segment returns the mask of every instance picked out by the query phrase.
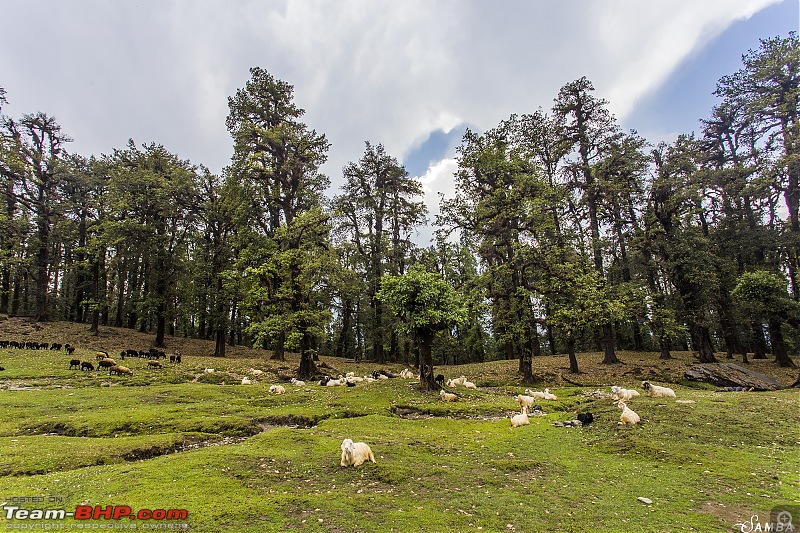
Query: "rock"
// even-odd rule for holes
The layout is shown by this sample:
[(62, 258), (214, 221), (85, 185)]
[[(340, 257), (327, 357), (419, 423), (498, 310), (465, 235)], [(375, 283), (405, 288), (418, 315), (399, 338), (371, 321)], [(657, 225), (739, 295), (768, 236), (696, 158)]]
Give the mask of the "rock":
[(732, 363), (723, 363), (719, 364), (706, 364), (693, 366), (685, 372), (684, 376), (687, 380), (705, 382), (721, 387), (736, 386), (751, 388), (762, 391), (769, 390), (778, 390), (783, 388), (782, 384), (776, 380), (767, 376)]
[(649, 505), (653, 503), (649, 498), (642, 497), (638, 497), (637, 499), (642, 502)]

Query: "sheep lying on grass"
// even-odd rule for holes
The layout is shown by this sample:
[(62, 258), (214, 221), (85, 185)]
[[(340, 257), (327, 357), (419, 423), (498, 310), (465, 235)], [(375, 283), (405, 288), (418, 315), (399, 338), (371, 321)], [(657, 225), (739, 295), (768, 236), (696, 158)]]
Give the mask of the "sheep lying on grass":
[(451, 402), (455, 401), (459, 398), (456, 394), (448, 393), (447, 393), (444, 389), (440, 390), (440, 399), (446, 402)]
[(250, 368), (249, 371), (252, 374), (256, 376), (258, 376), (263, 374), (263, 371), (258, 369)]
[(269, 392), (276, 395), (283, 394), (285, 393), (285, 389), (283, 386), (279, 385), (273, 385), (269, 387)]
[(619, 401), (624, 401), (626, 402), (630, 400), (634, 397), (640, 396), (639, 392), (635, 390), (631, 389), (626, 389), (622, 387), (618, 386), (611, 386), (612, 398)]
[(413, 372), (406, 368), (400, 372), (400, 377), (406, 379), (413, 379), (416, 377)]
[(243, 377), (241, 383), (243, 385), (250, 385), (253, 383), (249, 378), (245, 377)]
[(448, 387), (452, 387), (458, 385), (462, 385), (467, 381), (466, 377), (462, 375), (458, 378), (451, 379), (447, 381), (447, 385)]
[(619, 408), (623, 410), (621, 414), (619, 425), (636, 424), (640, 421), (640, 416), (629, 408), (627, 406), (624, 402), (620, 401), (617, 404)]
[(642, 388), (648, 393), (650, 397), (671, 397), (675, 399), (676, 395), (673, 389), (666, 387), (659, 386), (653, 385), (648, 381), (644, 381), (642, 384)]
[(464, 381), (462, 385), (466, 388), (468, 389), (477, 390), (477, 385), (476, 387), (475, 383), (468, 381)]
[(551, 401), (555, 401), (559, 398), (554, 394), (551, 393), (549, 388), (545, 388), (543, 392), (541, 391), (534, 391), (530, 389), (526, 389), (525, 394), (530, 396), (536, 399), (541, 399)]
[(307, 384), (304, 381), (296, 379), (297, 378), (292, 378), (290, 381), (294, 386), (303, 387)]
[(511, 417), (511, 427), (513, 428), (518, 427), (530, 424), (527, 409), (527, 407), (522, 407), (522, 414), (517, 414)]
[(341, 446), (342, 452), (340, 465), (345, 467), (348, 466), (358, 466), (369, 460), (374, 463), (376, 462), (373, 452), (368, 445), (362, 442), (355, 443), (351, 439), (347, 438), (343, 440)]

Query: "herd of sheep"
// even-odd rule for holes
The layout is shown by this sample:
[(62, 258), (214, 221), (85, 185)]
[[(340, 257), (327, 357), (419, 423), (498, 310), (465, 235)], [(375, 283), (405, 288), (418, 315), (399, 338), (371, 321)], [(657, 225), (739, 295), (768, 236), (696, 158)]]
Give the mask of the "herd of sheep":
[[(324, 387), (347, 386), (352, 387), (359, 383), (368, 383), (395, 378), (419, 379), (419, 375), (405, 368), (398, 374), (383, 370), (375, 371), (363, 376), (356, 376), (353, 371), (335, 378), (326, 375), (316, 383)], [(539, 400), (557, 401), (558, 397), (546, 387), (543, 392), (529, 389), (515, 397), (521, 412), (510, 417), (511, 429), (530, 424), (530, 412), (542, 409), (535, 403)], [(111, 374), (122, 375), (133, 375), (133, 370), (120, 364), (105, 351), (96, 351), (94, 363), (71, 358), (68, 368), (89, 371), (105, 369)], [(341, 466), (358, 466), (368, 461), (375, 462), (374, 454), (367, 444), (347, 438), (342, 443)], [(638, 391), (617, 386), (612, 386), (610, 396), (622, 411), (619, 425), (633, 425), (640, 422), (641, 417), (628, 406), (628, 402), (641, 395)], [(0, 348), (44, 350), (64, 350), (71, 355), (76, 348), (69, 344), (9, 341), (0, 339)], [(147, 367), (157, 369), (163, 366), (159, 359), (167, 359), (167, 354), (154, 348), (146, 351), (128, 349), (120, 352), (120, 358), (133, 357), (147, 358)], [(641, 386), (645, 393), (652, 397), (676, 397), (674, 390), (644, 381)], [(446, 386), (452, 390), (456, 387), (477, 390), (478, 386), (463, 375), (447, 381)], [(591, 423), (594, 416), (590, 413), (580, 413), (577, 420), (555, 424), (561, 426), (578, 426)], [(448, 392), (442, 385), (439, 395), (442, 402), (453, 402), (459, 399), (458, 393)], [(286, 388), (278, 383), (268, 387), (271, 394), (280, 395), (286, 393)], [(171, 363), (181, 363), (181, 354), (177, 351), (169, 357)], [(289, 383), (296, 387), (305, 387), (307, 383), (292, 377)], [(242, 385), (255, 384), (250, 377), (246, 376), (241, 381)], [(262, 370), (250, 368), (250, 375), (259, 376), (263, 374)], [(444, 385), (444, 376), (440, 374), (435, 377), (438, 384)], [(206, 368), (203, 373), (214, 373), (214, 369)]]

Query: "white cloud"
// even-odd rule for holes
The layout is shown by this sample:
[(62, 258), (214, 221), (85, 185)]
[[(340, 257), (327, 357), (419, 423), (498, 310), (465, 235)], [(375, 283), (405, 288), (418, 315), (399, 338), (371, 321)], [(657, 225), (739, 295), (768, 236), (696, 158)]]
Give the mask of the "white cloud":
[[(467, 122), (482, 130), (492, 127), (508, 115), (548, 108), (561, 86), (586, 74), (595, 84), (599, 96), (610, 99), (612, 111), (623, 118), (643, 96), (655, 90), (679, 64), (734, 21), (750, 16), (776, 0), (607, 0), (591, 2), (470, 1), (448, 0), (302, 0), (231, 2), (220, 0), (143, 0), (133, 3), (74, 0), (70, 2), (7, 0), (3, 3), (4, 31), (0, 36), (0, 85), (6, 89), (11, 103), (4, 111), (13, 114), (42, 110), (56, 116), (66, 131), (76, 139), (72, 149), (85, 154), (108, 153), (131, 136), (139, 142), (154, 141), (218, 173), (229, 161), (232, 144), (225, 126), (228, 98), (249, 79), (248, 68), (256, 65), (295, 85), (296, 103), (307, 110), (306, 121), (333, 142), (327, 171), (336, 185), (342, 165), (361, 157), (364, 140), (384, 144), (391, 155), (401, 158), (432, 131)], [(441, 189), (444, 178), (430, 178)], [(36, 34), (29, 33), (35, 20)]]

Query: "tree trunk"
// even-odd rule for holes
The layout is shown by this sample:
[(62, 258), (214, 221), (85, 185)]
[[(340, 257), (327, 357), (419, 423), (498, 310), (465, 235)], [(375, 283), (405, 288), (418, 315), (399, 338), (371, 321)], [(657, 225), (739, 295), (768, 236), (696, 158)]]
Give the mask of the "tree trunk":
[(603, 324), (602, 330), (603, 332), (602, 341), (604, 353), (603, 364), (614, 364), (620, 362), (615, 353), (615, 345), (613, 331), (613, 327), (611, 323)]
[(437, 390), (439, 387), (435, 380), (434, 369), (432, 359), (432, 344), (434, 333), (427, 330), (418, 330), (415, 335), (419, 352), (419, 363), (418, 367), (421, 380), (421, 386), (424, 391)]
[(753, 350), (754, 352), (753, 359), (766, 359), (767, 347), (762, 324), (752, 321), (751, 328), (753, 339)]
[(714, 350), (708, 327), (697, 324), (691, 321), (689, 327), (694, 349), (698, 352), (698, 357), (701, 362), (706, 363), (718, 362), (714, 354)]
[(772, 353), (775, 358), (775, 362), (781, 367), (787, 368), (785, 367), (793, 368), (796, 366), (788, 354), (781, 328), (781, 321), (778, 319), (771, 319), (769, 323), (769, 330), (771, 342)]
[(567, 344), (567, 351), (570, 364), (570, 373), (579, 373), (578, 363), (575, 351), (575, 341), (573, 336), (569, 335), (566, 340)]
[(304, 333), (300, 343), (301, 358), (299, 372), (299, 379), (304, 380), (309, 379), (319, 373), (313, 360), (312, 339), (308, 333)]
[[(285, 361), (285, 332), (280, 332), (277, 336), (273, 344), (273, 353), (270, 359), (272, 360)], [(303, 338), (305, 339), (305, 334)], [(301, 351), (302, 354), (302, 348)]]

